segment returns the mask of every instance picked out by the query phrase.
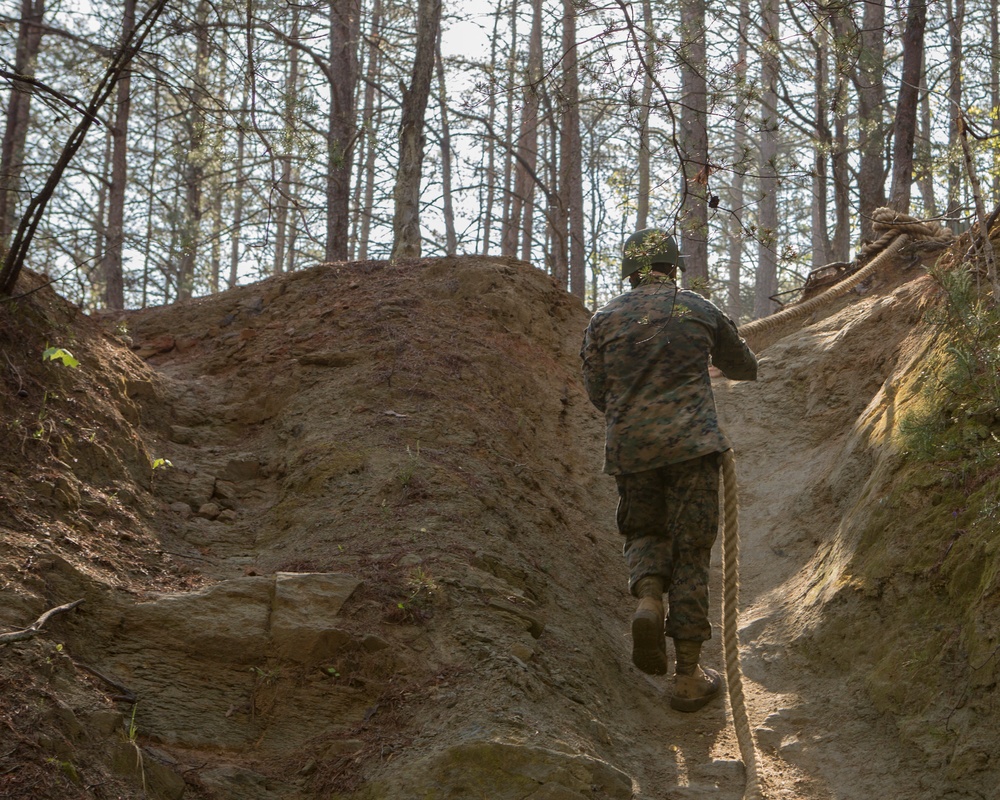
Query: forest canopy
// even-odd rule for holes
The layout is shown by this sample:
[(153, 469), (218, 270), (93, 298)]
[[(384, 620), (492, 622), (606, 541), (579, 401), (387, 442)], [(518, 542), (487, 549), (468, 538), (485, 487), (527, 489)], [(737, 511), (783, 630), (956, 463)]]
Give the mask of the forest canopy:
[[(421, 0), (337, 0), (331, 3), (183, 0), (175, 3), (9, 0), (0, 5), (0, 76), (4, 83), (4, 135), (0, 175), (0, 245), (5, 258), (33, 202), (37, 204), (82, 119), (90, 126), (38, 216), (22, 265), (52, 277), (61, 293), (88, 309), (138, 307), (185, 299), (320, 262), (474, 253), (528, 259), (593, 307), (619, 290), (620, 243), (634, 230), (654, 225), (677, 233), (686, 262), (686, 278), (741, 320), (766, 315), (801, 287), (810, 268), (849, 260), (862, 237), (871, 237), (871, 212), (884, 205), (963, 230), (976, 219), (975, 189), (990, 208), (1000, 200), (997, 136), (1000, 131), (1000, 48), (997, 1), (811, 2), (676, 0), (594, 3), (569, 0), (510, 0), (496, 4)], [(87, 110), (102, 85), (110, 90), (97, 111)], [(146, 37), (134, 53), (127, 48), (141, 32)]]

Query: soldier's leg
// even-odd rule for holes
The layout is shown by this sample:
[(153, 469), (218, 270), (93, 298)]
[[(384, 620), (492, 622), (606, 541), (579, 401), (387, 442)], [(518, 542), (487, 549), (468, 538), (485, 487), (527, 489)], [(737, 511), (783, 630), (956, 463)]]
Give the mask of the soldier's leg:
[(618, 476), (619, 500), (617, 519), (619, 530), (625, 538), (624, 552), (629, 570), (629, 586), (631, 593), (640, 600), (631, 622), (633, 645), (632, 662), (641, 670), (649, 674), (665, 674), (668, 670), (663, 622), (664, 616), (662, 594), (671, 579), (673, 551), (671, 543), (665, 536), (662, 474), (657, 470)]
[(711, 626), (708, 615), (708, 590), (711, 550), (717, 535), (719, 518), (718, 510), (719, 470), (717, 454), (679, 464), (673, 483), (679, 493), (673, 499), (677, 504), (670, 518), (673, 529), (674, 555), (674, 580), (669, 593), (669, 613), (665, 632), (674, 640), (676, 659), (675, 677), (671, 706), (679, 711), (696, 711), (720, 693), (722, 682), (715, 670), (703, 669), (699, 664), (702, 642), (711, 638)]
[(711, 550), (718, 533), (719, 515), (719, 470), (718, 453), (669, 466), (670, 474), (667, 478), (667, 516), (672, 548), (672, 581), (668, 589), (669, 611), (666, 632), (672, 638), (705, 642), (712, 637), (708, 613), (709, 598), (708, 591)]

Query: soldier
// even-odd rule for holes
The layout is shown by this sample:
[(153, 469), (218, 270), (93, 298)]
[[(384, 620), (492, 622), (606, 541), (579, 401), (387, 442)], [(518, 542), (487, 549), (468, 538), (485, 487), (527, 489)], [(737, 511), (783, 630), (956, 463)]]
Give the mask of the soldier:
[[(616, 478), (619, 496), (616, 525), (625, 538), (624, 553), (629, 572), (629, 590), (639, 601), (631, 623), (634, 665), (647, 674), (662, 675), (668, 671), (665, 635), (673, 638), (676, 660), (671, 707), (680, 711), (697, 711), (721, 692), (720, 674), (699, 665), (702, 642), (712, 638), (708, 614), (708, 584), (711, 550), (718, 531), (719, 454), (731, 447), (719, 427), (709, 371), (711, 365), (733, 380), (756, 380), (757, 358), (738, 334), (735, 323), (702, 295), (676, 287), (676, 269), (681, 265), (676, 240), (663, 229), (646, 229), (629, 236), (623, 249), (622, 273), (633, 287), (596, 312), (587, 329), (581, 353), (584, 380), (591, 402), (606, 415), (605, 471)], [(667, 592), (668, 616), (664, 625), (663, 592)]]

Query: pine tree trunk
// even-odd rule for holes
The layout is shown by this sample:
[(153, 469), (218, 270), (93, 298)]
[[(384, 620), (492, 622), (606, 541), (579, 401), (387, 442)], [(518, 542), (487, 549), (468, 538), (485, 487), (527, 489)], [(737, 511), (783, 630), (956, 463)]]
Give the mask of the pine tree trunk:
[(277, 206), (275, 218), (275, 239), (273, 265), (273, 274), (280, 274), (285, 270), (287, 232), (290, 207), (292, 203), (292, 153), (295, 128), (297, 123), (296, 112), (299, 75), (299, 50), (296, 46), (300, 33), (300, 7), (293, 5), (288, 50), (288, 70), (285, 77), (284, 106), (282, 110), (283, 134), (279, 159), (281, 170), (277, 194)]
[[(733, 177), (730, 189), (730, 213), (725, 218), (728, 253), (728, 275), (727, 312), (731, 318), (738, 321), (742, 312), (741, 279), (743, 260), (743, 232), (739, 216), (745, 204), (744, 191), (747, 157), (748, 132), (745, 120), (749, 102), (747, 94), (741, 94), (735, 113), (733, 141)], [(739, 0), (737, 56), (736, 60), (737, 80), (742, 83), (746, 80), (748, 44), (748, 31), (750, 23), (749, 0)]]
[(707, 72), (705, 34), (705, 0), (683, 0), (681, 4), (681, 128), (680, 147), (682, 162), (682, 204), (680, 220), (681, 250), (684, 257), (686, 283), (709, 297), (708, 266), (708, 220), (707, 189), (709, 178), (707, 119)]
[(777, 56), (778, 12), (777, 0), (764, 0), (762, 12), (761, 97), (761, 126), (759, 152), (759, 192), (760, 196), (758, 216), (758, 263), (755, 287), (754, 318), (761, 318), (775, 311), (775, 304), (771, 297), (777, 293), (777, 235), (778, 231), (776, 158), (777, 154), (777, 82), (779, 65)]
[[(105, 291), (104, 301), (107, 308), (117, 310), (124, 309), (123, 247), (124, 243), (124, 210), (127, 179), (127, 137), (130, 112), (130, 86), (131, 70), (125, 70), (119, 79), (117, 87), (117, 101), (115, 124), (111, 131), (113, 143), (111, 181), (109, 197), (107, 241), (103, 264)], [(128, 38), (135, 29), (136, 0), (125, 0), (123, 16), (122, 41)]]
[(890, 195), (891, 208), (903, 213), (909, 213), (911, 186), (913, 176), (914, 146), (923, 56), (924, 31), (926, 23), (926, 0), (910, 0), (906, 28), (903, 38), (903, 60), (900, 89), (894, 124), (893, 173)]
[(951, 124), (949, 128), (948, 191), (947, 215), (953, 228), (958, 232), (961, 228), (959, 216), (963, 208), (962, 189), (961, 144), (957, 122), (962, 106), (962, 76), (963, 56), (962, 33), (964, 24), (965, 0), (948, 0), (947, 5), (950, 51), (948, 101)]
[(885, 125), (883, 115), (885, 96), (884, 76), (885, 72), (885, 0), (866, 0), (860, 39), (861, 48), (858, 58), (857, 84), (860, 137), (859, 142), (860, 156), (858, 182), (860, 225), (863, 238), (870, 239), (874, 237), (872, 212), (877, 208), (885, 205)]
[(434, 66), (436, 45), (439, 34), (442, 9), (442, 0), (418, 0), (416, 48), (410, 86), (403, 89), (399, 142), (399, 164), (394, 190), (393, 244), (392, 259), (417, 258), (421, 255), (420, 196), (425, 139), (425, 118)]
[(580, 130), (580, 102), (576, 32), (576, 11), (572, 0), (563, 0), (563, 86), (560, 158), (560, 187), (566, 224), (570, 292), (582, 300), (586, 293), (586, 259), (584, 250), (582, 166), (582, 144)]
[(636, 222), (635, 230), (642, 230), (648, 227), (650, 184), (650, 140), (649, 119), (653, 85), (653, 75), (655, 71), (655, 29), (653, 20), (651, 0), (643, 0), (642, 5), (644, 39), (642, 88), (639, 113), (638, 183)]
[(327, 171), (326, 182), (327, 224), (325, 253), (324, 257), (326, 262), (347, 261), (349, 253), (351, 177), (351, 155), (357, 131), (357, 118), (355, 100), (358, 76), (357, 47), (360, 30), (360, 0), (338, 0), (330, 3), (329, 22), (330, 64), (329, 83), (330, 100), (327, 135)]
[(452, 157), (448, 117), (447, 96), (444, 65), (441, 50), (440, 31), (436, 46), (436, 63), (439, 93), (439, 105), (441, 128), (440, 140), (443, 200), (443, 218), (446, 235), (446, 255), (451, 256), (455, 255), (457, 251), (457, 239), (452, 198)]
[[(497, 188), (496, 159), (497, 143), (494, 135), (497, 113), (497, 98), (500, 93), (497, 83), (493, 83), (487, 97), (488, 107), (487, 114), (489, 135), (486, 143), (485, 196), (482, 233), (482, 255), (489, 255)], [(493, 31), (490, 41), (490, 51), (489, 72), (492, 81), (496, 81), (497, 69), (497, 52), (502, 6), (499, 2), (494, 12)]]
[[(0, 155), (0, 253), (6, 250), (9, 238), (15, 227), (17, 216), (17, 195), (20, 188), (27, 134), (30, 121), (31, 89), (26, 83), (14, 80), (7, 108), (6, 122)], [(42, 25), (45, 8), (45, 0), (22, 0), (14, 67), (16, 74), (29, 78), (34, 78), (37, 58), (41, 45), (43, 30)]]
[(814, 119), (817, 139), (814, 152), (813, 194), (811, 244), (813, 268), (817, 268), (831, 262), (829, 237), (827, 223), (828, 201), (828, 154), (832, 148), (832, 139), (827, 118), (829, 38), (827, 29), (821, 25), (815, 33), (816, 46), (815, 97)]
[(378, 94), (377, 105), (375, 88), (381, 72), (381, 49), (378, 45), (381, 38), (382, 14), (382, 0), (374, 0), (371, 12), (372, 17), (370, 42), (367, 66), (363, 107), (364, 142), (365, 160), (363, 171), (364, 196), (359, 208), (360, 226), (357, 238), (356, 257), (363, 262), (368, 256), (369, 236), (374, 205), (375, 167), (377, 136), (382, 117), (382, 102), (381, 93)]
[(184, 226), (181, 232), (181, 249), (177, 290), (177, 299), (181, 301), (190, 299), (193, 294), (197, 259), (201, 236), (202, 200), (205, 172), (205, 156), (203, 151), (206, 138), (206, 122), (208, 66), (210, 43), (208, 29), (208, 17), (209, 5), (207, 0), (199, 0), (196, 12), (194, 31), (196, 48), (193, 83), (191, 89), (192, 100), (186, 116), (188, 150), (184, 160), (182, 181), (184, 188)]
[(849, 262), (853, 235), (851, 225), (849, 157), (848, 130), (845, 110), (848, 106), (849, 96), (848, 79), (849, 65), (847, 49), (848, 34), (846, 17), (843, 11), (832, 16), (835, 37), (834, 56), (836, 80), (832, 105), (834, 112), (834, 124), (831, 165), (834, 188), (834, 207), (835, 223), (831, 256), (833, 261)]
[(537, 167), (540, 94), (542, 77), (542, 0), (532, 0), (532, 23), (529, 40), (528, 66), (522, 100), (522, 108), (517, 146), (517, 156), (514, 168), (514, 186), (508, 223), (504, 231), (502, 251), (504, 255), (515, 256), (520, 243), (522, 259), (528, 260), (533, 236), (535, 173)]
[(229, 289), (233, 288), (238, 283), (238, 271), (241, 252), (241, 243), (244, 209), (245, 153), (246, 127), (248, 123), (250, 86), (245, 84), (243, 94), (237, 132), (237, 148), (235, 164), (234, 189), (235, 194), (230, 249), (230, 258), (229, 273), (227, 283)]
[(919, 135), (915, 143), (917, 179), (921, 194), (923, 205), (923, 217), (928, 218), (933, 218), (937, 216), (937, 210), (934, 188), (934, 172), (932, 160), (931, 141), (931, 118), (929, 93), (927, 87), (926, 69), (922, 69), (920, 92), (921, 97), (920, 106), (920, 126)]

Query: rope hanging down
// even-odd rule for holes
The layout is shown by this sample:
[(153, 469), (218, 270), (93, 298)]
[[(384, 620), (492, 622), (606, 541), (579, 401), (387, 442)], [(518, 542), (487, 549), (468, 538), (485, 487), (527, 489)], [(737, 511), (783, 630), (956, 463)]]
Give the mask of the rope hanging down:
[(737, 739), (746, 774), (745, 800), (762, 800), (763, 796), (758, 773), (757, 756), (743, 693), (739, 651), (738, 626), (739, 562), (739, 533), (737, 485), (734, 454), (731, 449), (723, 453), (722, 466), (723, 486), (723, 646), (728, 690)]
[(908, 242), (915, 240), (932, 240), (946, 245), (955, 237), (951, 230), (935, 223), (929, 223), (887, 208), (879, 208), (874, 211), (872, 217), (875, 230), (884, 232), (878, 239), (863, 246), (856, 261), (868, 261), (863, 268), (833, 286), (818, 296), (769, 316), (749, 323), (740, 327), (741, 335), (746, 338), (772, 330), (788, 322), (808, 315), (830, 302), (843, 296), (870, 277), (887, 262), (893, 258)]

